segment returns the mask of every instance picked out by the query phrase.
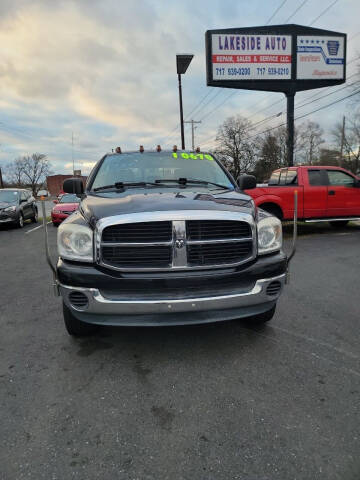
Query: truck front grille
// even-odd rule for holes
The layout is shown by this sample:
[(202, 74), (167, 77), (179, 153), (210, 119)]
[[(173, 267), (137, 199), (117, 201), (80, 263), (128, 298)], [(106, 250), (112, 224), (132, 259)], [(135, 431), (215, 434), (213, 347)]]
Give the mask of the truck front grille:
[(248, 258), (252, 251), (252, 241), (246, 242), (219, 243), (187, 245), (187, 252), (188, 262), (191, 266), (214, 265), (230, 264)]
[(251, 231), (250, 226), (247, 222), (239, 221), (203, 220), (190, 220), (186, 222), (187, 236), (189, 240), (198, 240), (221, 239), (238, 238), (251, 237)]
[(105, 228), (102, 235), (102, 241), (105, 242), (152, 242), (172, 241), (172, 222), (168, 221), (156, 221), (154, 222), (143, 222), (127, 224), (122, 224), (112, 225)]
[[(180, 270), (237, 266), (253, 259), (255, 255), (253, 225), (243, 220), (233, 220), (211, 219), (211, 216), (220, 217), (227, 216), (230, 212), (204, 212), (205, 219), (192, 220), (191, 211), (183, 213), (191, 218), (178, 220), (175, 211), (173, 220), (170, 212), (157, 212), (165, 220), (143, 222), (131, 222), (126, 218), (126, 222), (108, 225), (99, 230), (97, 246), (97, 260), (99, 264), (117, 270), (135, 271), (158, 270)], [(146, 214), (130, 214), (142, 219)], [(240, 214), (230, 214), (230, 217), (239, 218)]]
[(104, 246), (102, 249), (102, 258), (108, 265), (112, 265), (121, 268), (137, 268), (142, 267), (147, 268), (151, 267), (162, 268), (170, 267), (172, 258), (172, 250), (170, 246), (149, 246), (139, 247), (117, 246)]

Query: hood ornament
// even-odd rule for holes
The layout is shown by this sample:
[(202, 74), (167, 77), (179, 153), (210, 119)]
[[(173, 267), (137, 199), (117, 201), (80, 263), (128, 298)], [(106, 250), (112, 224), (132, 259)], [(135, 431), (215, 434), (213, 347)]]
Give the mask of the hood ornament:
[(180, 249), (184, 247), (185, 245), (185, 239), (177, 239), (175, 242), (175, 247), (178, 249)]

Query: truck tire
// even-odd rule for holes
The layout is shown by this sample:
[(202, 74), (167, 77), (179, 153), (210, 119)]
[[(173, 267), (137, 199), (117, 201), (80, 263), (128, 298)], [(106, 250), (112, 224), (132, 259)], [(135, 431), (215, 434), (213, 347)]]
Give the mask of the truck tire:
[(346, 220), (341, 220), (343, 221), (330, 221), (329, 223), (332, 227), (337, 228), (341, 228), (345, 227), (348, 223), (350, 221)]
[(79, 321), (72, 313), (70, 309), (66, 306), (63, 301), (63, 314), (65, 326), (67, 331), (69, 335), (78, 337), (85, 336), (89, 335), (93, 333), (98, 329), (97, 325), (90, 324), (83, 322)]
[(271, 309), (267, 311), (262, 313), (245, 319), (245, 323), (249, 326), (261, 325), (271, 320), (273, 317), (275, 313), (276, 309), (276, 303)]
[(278, 205), (271, 203), (264, 203), (266, 204), (259, 205), (259, 207), (267, 212), (281, 220), (283, 219), (283, 213), (281, 209)]

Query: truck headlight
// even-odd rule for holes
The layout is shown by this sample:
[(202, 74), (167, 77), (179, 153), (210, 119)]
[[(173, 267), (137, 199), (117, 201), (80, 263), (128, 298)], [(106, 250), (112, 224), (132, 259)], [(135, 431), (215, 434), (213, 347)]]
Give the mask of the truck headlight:
[(66, 259), (87, 262), (93, 262), (93, 233), (91, 229), (86, 226), (68, 223), (64, 223), (59, 226), (57, 237), (58, 252), (60, 257)]
[(16, 210), (16, 206), (11, 206), (6, 208), (2, 211), (7, 212), (15, 212)]
[(265, 254), (280, 250), (282, 246), (282, 227), (281, 222), (278, 218), (274, 217), (266, 217), (258, 222), (257, 226), (258, 234), (258, 251), (259, 255)]

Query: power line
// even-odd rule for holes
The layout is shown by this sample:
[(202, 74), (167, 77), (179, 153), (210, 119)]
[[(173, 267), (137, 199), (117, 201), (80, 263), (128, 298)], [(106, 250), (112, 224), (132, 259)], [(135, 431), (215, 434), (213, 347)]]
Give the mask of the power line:
[(283, 1), (280, 5), (270, 17), (268, 20), (265, 24), (266, 25), (268, 25), (270, 22), (283, 6), (286, 2), (288, 0), (283, 0)]
[[(343, 97), (323, 106), (320, 107), (307, 113), (297, 117), (295, 117), (295, 121), (306, 117), (321, 110), (325, 109), (331, 106), (347, 99), (355, 95), (360, 93), (360, 90), (357, 90), (357, 91), (344, 97)], [(278, 125), (274, 127), (268, 129), (264, 131), (248, 137), (248, 139), (254, 138), (258, 136), (262, 135), (278, 128), (285, 125), (287, 123), (285, 122), (283, 123)]]
[(219, 106), (224, 104), (236, 93), (238, 93), (235, 91), (233, 92), (232, 92), (219, 104), (213, 109), (204, 115), (201, 119), (201, 121), (202, 121), (213, 113)]
[(303, 1), (300, 5), (300, 6), (296, 8), (294, 12), (286, 19), (284, 23), (286, 24), (290, 19), (294, 17), (297, 12), (303, 7), (308, 0), (303, 0)]
[(212, 92), (211, 88), (206, 94), (200, 101), (187, 116), (186, 120), (188, 120), (190, 117), (197, 109), (203, 102)]
[[(300, 119), (317, 112), (328, 107), (340, 102), (357, 94), (360, 93), (360, 90), (357, 91), (350, 94), (318, 108), (300, 116), (294, 118), (296, 120)], [(259, 136), (281, 127), (282, 126), (286, 125), (286, 122), (280, 124), (265, 130), (247, 138), (250, 139)], [(213, 137), (210, 139), (206, 140), (201, 144), (206, 144), (210, 140), (215, 140), (217, 137)], [(327, 94), (316, 100), (315, 101), (319, 100), (330, 95), (331, 94)], [(330, 93), (332, 94), (344, 89), (345, 87), (342, 88)], [(303, 104), (295, 108), (301, 108), (307, 104)], [(359, 82), (353, 82), (355, 83), (345, 86), (348, 87)], [(313, 103), (312, 101), (307, 103)]]
[(338, 2), (338, 0), (334, 0), (329, 6), (310, 23), (310, 27), (311, 26), (323, 15), (334, 5)]

